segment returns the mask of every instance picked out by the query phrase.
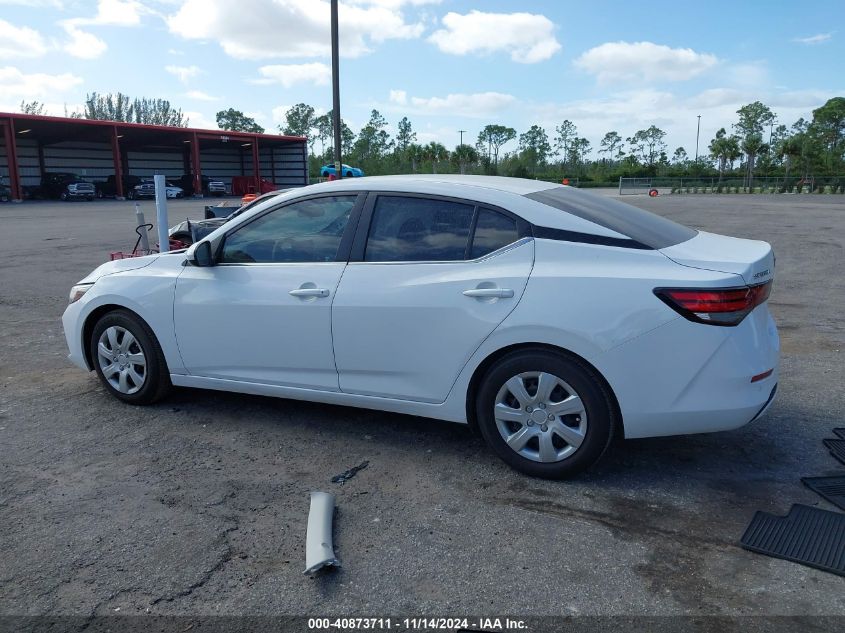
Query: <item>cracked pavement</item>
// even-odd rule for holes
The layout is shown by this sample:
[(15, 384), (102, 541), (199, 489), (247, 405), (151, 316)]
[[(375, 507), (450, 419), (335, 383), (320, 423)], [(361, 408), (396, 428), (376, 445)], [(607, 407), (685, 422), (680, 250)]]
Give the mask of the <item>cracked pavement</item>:
[[(0, 204), (0, 611), (0, 615), (64, 614), (86, 617), (108, 614), (248, 615), (595, 614), (845, 615), (845, 578), (744, 551), (736, 543), (756, 509), (785, 514), (793, 502), (834, 509), (800, 483), (799, 478), (843, 472), (820, 441), (843, 422), (844, 196), (690, 196), (624, 199), (702, 229), (773, 242), (778, 269), (771, 305), (783, 338), (782, 377), (777, 402), (767, 417), (733, 433), (623, 442), (592, 472), (571, 482), (534, 481), (506, 468), (464, 427), (396, 414), (208, 391), (178, 390), (157, 406), (134, 409), (107, 396), (94, 377), (69, 365), (60, 320), (70, 286), (115, 250), (132, 248), (134, 214), (130, 202)], [(335, 547), (343, 567), (312, 578), (302, 575), (309, 492), (316, 488), (336, 494)], [(170, 203), (171, 219), (201, 217), (202, 201)], [(370, 465), (341, 487), (330, 478), (366, 460)]]

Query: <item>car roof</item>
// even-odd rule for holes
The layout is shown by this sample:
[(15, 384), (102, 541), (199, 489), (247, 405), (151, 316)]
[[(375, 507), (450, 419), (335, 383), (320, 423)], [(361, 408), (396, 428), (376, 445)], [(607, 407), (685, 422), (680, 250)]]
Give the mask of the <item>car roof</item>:
[[(370, 176), (365, 179), (354, 181), (356, 189), (389, 190), (393, 188), (405, 189), (418, 185), (430, 185), (441, 184), (453, 187), (464, 187), (483, 188), (488, 190), (523, 195), (561, 186), (561, 185), (544, 181), (505, 177), (493, 176), (438, 174), (415, 174), (411, 175), (377, 176)], [(343, 181), (336, 180), (329, 183), (321, 183), (311, 187), (337, 188), (342, 181), (345, 188), (353, 182), (349, 180)]]

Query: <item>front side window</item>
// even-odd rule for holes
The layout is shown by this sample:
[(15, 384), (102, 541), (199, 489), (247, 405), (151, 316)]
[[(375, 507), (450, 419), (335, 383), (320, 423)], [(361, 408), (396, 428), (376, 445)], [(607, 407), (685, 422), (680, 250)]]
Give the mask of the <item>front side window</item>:
[(221, 263), (273, 263), (328, 262), (335, 261), (340, 243), (350, 215), (356, 201), (356, 196), (331, 196), (299, 201), (274, 210), (245, 225), (227, 236), (222, 250)]
[(376, 203), (367, 241), (364, 260), (370, 262), (405, 261), (456, 261), (465, 259), (474, 211), (473, 205), (435, 199), (397, 196), (379, 196)]

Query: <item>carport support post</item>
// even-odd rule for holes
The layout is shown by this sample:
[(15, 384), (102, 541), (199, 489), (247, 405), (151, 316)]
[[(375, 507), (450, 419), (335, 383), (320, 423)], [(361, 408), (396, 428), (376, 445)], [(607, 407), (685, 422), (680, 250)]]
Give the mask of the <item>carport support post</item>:
[(157, 212), (157, 229), (159, 241), (159, 252), (165, 252), (169, 251), (168, 219), (166, 196), (166, 175), (158, 174), (154, 176), (156, 208)]
[(255, 177), (255, 186), (256, 188), (255, 193), (260, 196), (261, 193), (260, 179), (261, 181), (260, 172), (259, 154), (258, 145), (258, 138), (255, 136), (252, 145), (252, 149), (253, 169)]
[(115, 179), (115, 196), (117, 200), (125, 200), (125, 194), (123, 190), (122, 168), (119, 141), (117, 131), (117, 126), (112, 126), (111, 131), (111, 143), (113, 156)]
[(192, 160), (194, 197), (203, 198), (203, 193), (200, 160), (200, 152), (198, 135), (195, 132), (192, 136), (191, 145), (191, 152)]
[(23, 197), (20, 182), (20, 176), (17, 158), (17, 151), (15, 139), (13, 120), (9, 118), (3, 126), (4, 140), (6, 151), (12, 202), (21, 202)]

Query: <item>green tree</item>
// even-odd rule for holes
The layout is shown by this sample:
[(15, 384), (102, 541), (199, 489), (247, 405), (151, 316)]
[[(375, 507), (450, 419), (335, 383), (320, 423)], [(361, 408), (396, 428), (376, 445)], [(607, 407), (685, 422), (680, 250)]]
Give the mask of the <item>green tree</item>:
[(20, 111), (25, 114), (36, 115), (43, 115), (47, 114), (45, 104), (35, 100), (30, 102), (21, 101), (20, 107)]
[(740, 146), (746, 157), (746, 175), (749, 188), (753, 177), (754, 165), (757, 155), (767, 147), (763, 141), (762, 136), (764, 128), (774, 122), (775, 116), (769, 107), (759, 101), (738, 108), (739, 121), (732, 126), (738, 132), (740, 140)]
[(551, 146), (546, 132), (541, 126), (534, 124), (527, 131), (519, 136), (519, 148), (521, 152), (521, 157), (527, 166), (531, 167), (532, 173), (536, 175), (537, 168), (546, 164), (548, 158), (551, 153)]
[(623, 138), (615, 131), (611, 131), (606, 133), (600, 143), (602, 149), (598, 150), (598, 154), (606, 154), (608, 160), (612, 163), (622, 157)]
[(661, 152), (665, 151), (667, 146), (664, 140), (666, 133), (655, 125), (651, 125), (648, 129), (637, 131), (633, 136), (628, 138), (627, 141), (633, 153), (639, 156), (643, 163), (652, 169), (655, 165)]
[(684, 165), (688, 160), (688, 155), (685, 149), (681, 146), (676, 149), (673, 154), (672, 162), (677, 165)]
[(725, 128), (720, 128), (717, 132), (715, 137), (710, 141), (709, 148), (710, 153), (718, 162), (719, 185), (721, 182), (728, 162), (732, 163), (741, 156), (739, 137), (732, 135), (728, 136)]
[(569, 153), (568, 157), (569, 162), (580, 175), (584, 170), (583, 169), (584, 158), (589, 152), (592, 146), (587, 138), (575, 136), (569, 141)]
[(827, 167), (832, 171), (842, 160), (845, 149), (845, 98), (841, 97), (830, 98), (822, 107), (813, 111), (813, 121), (811, 125), (813, 132), (827, 153)]
[[(316, 137), (321, 141), (321, 156), (328, 160), (333, 160), (332, 156), (334, 144), (333, 110), (330, 111), (314, 119), (313, 129), (316, 131)], [(354, 133), (344, 120), (341, 119), (341, 151), (343, 156), (347, 156), (351, 154), (356, 137)]]
[(460, 144), (451, 152), (451, 157), (453, 164), (457, 166), (459, 169), (460, 174), (465, 174), (467, 167), (476, 165), (479, 160), (479, 153), (473, 146), (465, 144)]
[(393, 144), (386, 130), (387, 121), (378, 111), (374, 109), (367, 124), (361, 130), (354, 145), (353, 154), (362, 162), (369, 162), (373, 164), (378, 164), (381, 158), (389, 151)]
[(477, 139), (477, 146), (488, 147), (488, 160), (493, 160), (494, 170), (498, 168), (499, 153), (502, 146), (516, 138), (517, 134), (516, 129), (498, 124), (488, 124), (480, 132)]
[(407, 117), (403, 117), (399, 122), (397, 127), (398, 129), (396, 137), (396, 148), (399, 152), (404, 154), (410, 144), (416, 142), (417, 136), (412, 127), (411, 123)]
[(405, 152), (407, 159), (411, 164), (412, 173), (416, 173), (419, 165), (421, 163), (425, 160), (425, 148), (417, 143), (410, 143), (407, 147)]
[(449, 152), (442, 144), (433, 141), (422, 148), (422, 155), (425, 161), (431, 161), (432, 173), (437, 173), (437, 165), (448, 160), (449, 158)]
[(555, 152), (562, 156), (564, 169), (566, 164), (569, 154), (569, 149), (571, 141), (577, 136), (577, 128), (574, 123), (567, 119), (559, 126), (555, 128), (556, 135), (554, 141)]
[(231, 108), (216, 112), (216, 120), (218, 127), (223, 130), (244, 132), (251, 133), (264, 133), (265, 129), (257, 123), (254, 118), (246, 116), (243, 112)]
[(289, 108), (285, 113), (285, 122), (283, 126), (279, 126), (279, 129), (284, 135), (308, 137), (312, 152), (315, 139), (311, 133), (315, 126), (315, 111), (314, 107), (304, 103), (299, 103)]
[(131, 98), (127, 95), (121, 93), (102, 95), (96, 92), (90, 94), (86, 94), (83, 116), (87, 119), (98, 120), (105, 120), (123, 122), (133, 122), (134, 118), (134, 110)]

